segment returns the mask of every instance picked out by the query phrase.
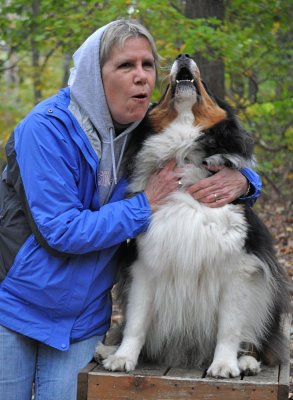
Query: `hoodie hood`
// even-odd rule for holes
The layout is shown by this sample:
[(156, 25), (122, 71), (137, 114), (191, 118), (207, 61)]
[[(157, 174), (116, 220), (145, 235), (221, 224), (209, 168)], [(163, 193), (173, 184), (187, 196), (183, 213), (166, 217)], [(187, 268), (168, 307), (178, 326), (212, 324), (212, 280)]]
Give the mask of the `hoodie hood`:
[(100, 57), (99, 55), (101, 38), (105, 30), (114, 23), (112, 22), (97, 30), (90, 36), (86, 40), (73, 55), (74, 67), (71, 69), (68, 83), (70, 87), (71, 96), (86, 113), (90, 119), (95, 128), (101, 135), (111, 127), (113, 126), (112, 119), (107, 104), (102, 81), (100, 63)]
[[(140, 122), (139, 120), (133, 123), (123, 132), (116, 136), (113, 121), (108, 107), (103, 85), (100, 64), (100, 44), (103, 33), (116, 21), (113, 21), (94, 32), (80, 47), (73, 55), (74, 66), (71, 70), (68, 83), (70, 87), (70, 93), (71, 99), (75, 106), (70, 110), (78, 108), (83, 120), (89, 119), (94, 131), (98, 136), (100, 152), (97, 152), (100, 159), (98, 175), (100, 204), (107, 202), (121, 173), (119, 170), (127, 143), (129, 139), (129, 135)], [(84, 124), (81, 125), (84, 130)], [(90, 141), (93, 146), (93, 140)], [(82, 120), (77, 118), (79, 122)]]

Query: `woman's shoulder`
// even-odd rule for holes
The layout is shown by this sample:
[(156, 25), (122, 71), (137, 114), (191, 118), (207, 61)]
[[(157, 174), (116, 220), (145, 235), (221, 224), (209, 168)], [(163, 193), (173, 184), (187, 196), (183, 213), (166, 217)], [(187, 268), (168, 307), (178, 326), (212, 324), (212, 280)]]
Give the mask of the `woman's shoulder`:
[(51, 125), (53, 119), (57, 119), (61, 121), (64, 127), (66, 126), (66, 121), (71, 122), (73, 117), (68, 108), (70, 101), (70, 95), (69, 88), (61, 89), (58, 93), (43, 100), (32, 108), (32, 109), (20, 122), (16, 128), (21, 129), (28, 127), (32, 128), (36, 125), (42, 124), (44, 126)]
[(36, 142), (40, 141), (44, 142), (48, 139), (52, 140), (54, 136), (58, 140), (69, 140), (70, 136), (70, 127), (72, 127), (72, 121), (73, 117), (68, 108), (70, 98), (69, 91), (61, 90), (60, 92), (42, 101), (33, 108), (19, 123), (14, 130), (14, 134), (16, 141), (21, 140), (32, 140)]

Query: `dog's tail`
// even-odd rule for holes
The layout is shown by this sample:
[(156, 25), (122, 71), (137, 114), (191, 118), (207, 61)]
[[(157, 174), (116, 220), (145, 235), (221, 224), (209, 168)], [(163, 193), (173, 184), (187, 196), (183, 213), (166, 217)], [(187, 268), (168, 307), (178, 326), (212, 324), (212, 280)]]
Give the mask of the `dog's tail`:
[(278, 329), (274, 332), (263, 342), (263, 346), (259, 354), (261, 359), (264, 364), (269, 366), (273, 366), (277, 365), (281, 363), (286, 363), (289, 361), (290, 355), (289, 336), (288, 338), (287, 332), (290, 328), (290, 324), (291, 318), (283, 316), (280, 322)]
[(251, 208), (245, 206), (245, 213), (249, 228), (248, 235), (246, 241), (246, 250), (250, 253), (255, 254), (267, 266), (271, 279), (272, 303), (269, 310), (271, 317), (265, 329), (265, 333), (258, 350), (261, 360), (268, 365), (276, 365), (289, 359), (288, 339), (284, 333), (287, 317), (291, 313), (290, 298), (290, 288), (291, 284), (286, 271), (279, 263), (275, 252), (273, 240), (269, 231), (265, 225), (258, 217)]

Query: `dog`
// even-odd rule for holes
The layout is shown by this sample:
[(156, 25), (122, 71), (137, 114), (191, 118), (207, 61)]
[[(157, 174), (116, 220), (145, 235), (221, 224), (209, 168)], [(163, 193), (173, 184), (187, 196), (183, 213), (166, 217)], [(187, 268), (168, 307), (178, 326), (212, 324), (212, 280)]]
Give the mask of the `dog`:
[(208, 376), (219, 378), (237, 377), (241, 374), (254, 375), (260, 371), (261, 362), (272, 365), (280, 362), (284, 355), (284, 338), (282, 332), (282, 315), (289, 312), (289, 294), (286, 274), (276, 261), (270, 232), (248, 205), (240, 201), (217, 208), (209, 208), (192, 197), (184, 189), (210, 174), (208, 167), (228, 166), (237, 169), (254, 166), (253, 145), (251, 137), (240, 125), (233, 110), (227, 103), (212, 96), (200, 77), (200, 72), (194, 60), (185, 53), (177, 57), (171, 68), (169, 85), (163, 97), (147, 116), (144, 140), (135, 135), (128, 159), (128, 169), (131, 176), (130, 193), (136, 193), (144, 190), (151, 174), (172, 159), (176, 159), (177, 165), (183, 172), (180, 189), (170, 194), (165, 202), (153, 214), (148, 230), (136, 239), (137, 257), (130, 267), (128, 284), (125, 323), (122, 342), (118, 348), (99, 344), (96, 350), (96, 358), (103, 357), (103, 367), (109, 370), (134, 370), (142, 353), (147, 359), (163, 365), (175, 367), (202, 367)]

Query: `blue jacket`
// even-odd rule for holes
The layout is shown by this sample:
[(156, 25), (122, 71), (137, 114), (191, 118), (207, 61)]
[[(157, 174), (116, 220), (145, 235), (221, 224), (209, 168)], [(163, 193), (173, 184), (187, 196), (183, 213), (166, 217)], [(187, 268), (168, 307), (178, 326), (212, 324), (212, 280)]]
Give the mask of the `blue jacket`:
[(60, 350), (68, 349), (70, 342), (105, 333), (109, 327), (111, 312), (111, 300), (110, 293), (117, 271), (115, 256), (120, 243), (136, 236), (147, 228), (151, 211), (145, 194), (141, 193), (129, 199), (124, 199), (127, 183), (123, 178), (118, 182), (108, 204), (99, 208), (99, 191), (97, 177), (99, 161), (86, 135), (68, 109), (70, 98), (68, 89), (64, 89), (57, 95), (39, 104), (15, 129), (6, 146), (8, 162), (0, 183), (0, 260), (2, 280), (0, 287), (0, 324)]

